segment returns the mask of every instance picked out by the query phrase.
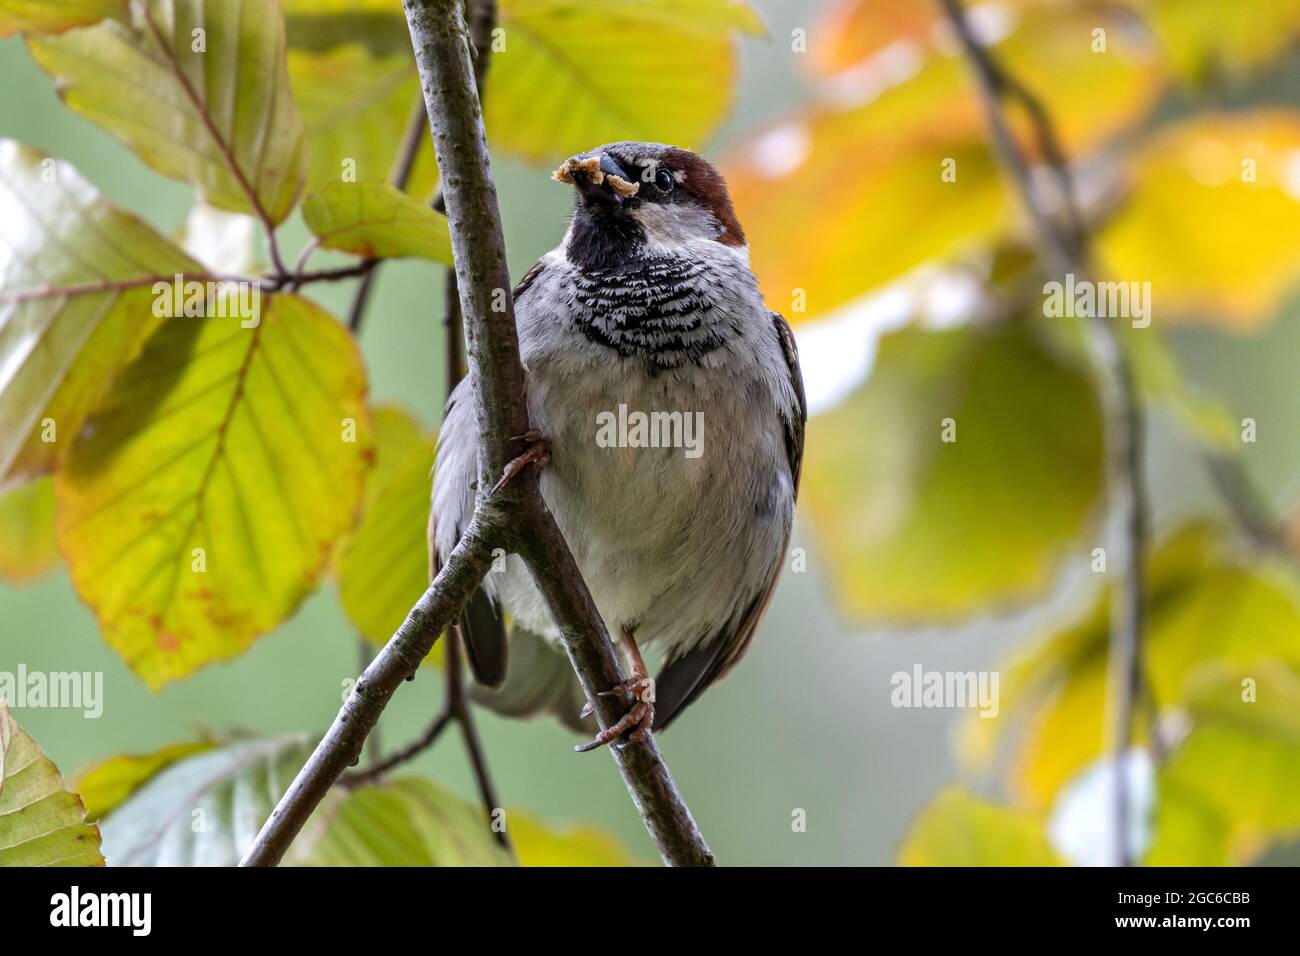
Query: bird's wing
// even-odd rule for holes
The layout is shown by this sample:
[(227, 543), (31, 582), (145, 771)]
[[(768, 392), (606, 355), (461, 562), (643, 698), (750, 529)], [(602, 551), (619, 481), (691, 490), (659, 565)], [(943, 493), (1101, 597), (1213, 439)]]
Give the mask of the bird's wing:
[[(508, 657), (507, 631), (501, 608), (480, 586), (474, 593), (460, 617), (459, 626), (470, 668), (477, 682), (489, 688), (500, 688), (506, 680)], [(539, 261), (520, 279), (513, 292), (516, 305), (545, 269), (544, 261)], [(430, 561), (430, 578), (436, 575), (440, 564), (436, 548), (434, 530), (437, 516), (431, 513), (429, 523)]]
[[(664, 728), (711, 684), (727, 674), (742, 658), (773, 596), (783, 562), (777, 566), (767, 584), (717, 633), (697, 643), (692, 650), (668, 662), (656, 680), (655, 731)], [(788, 324), (779, 313), (770, 312), (776, 335), (787, 364), (791, 385), (797, 400), (794, 407), (780, 414), (791, 476), (796, 496), (800, 477), (807, 414), (806, 399), (795, 340)]]

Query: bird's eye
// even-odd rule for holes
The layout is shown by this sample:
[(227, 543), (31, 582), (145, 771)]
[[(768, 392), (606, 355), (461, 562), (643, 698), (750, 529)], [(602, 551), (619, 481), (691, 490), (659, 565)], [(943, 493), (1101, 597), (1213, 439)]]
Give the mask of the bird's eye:
[(666, 168), (660, 168), (657, 173), (655, 179), (655, 183), (660, 190), (666, 193), (672, 191), (676, 183), (676, 180), (672, 173)]

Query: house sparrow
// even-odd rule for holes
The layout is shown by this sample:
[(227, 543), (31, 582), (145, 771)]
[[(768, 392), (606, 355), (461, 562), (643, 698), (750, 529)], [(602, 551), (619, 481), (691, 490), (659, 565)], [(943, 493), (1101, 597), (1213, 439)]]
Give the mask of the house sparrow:
[[(541, 464), (540, 490), (566, 538), (609, 631), (620, 644), (632, 675), (626, 686), (608, 691), (628, 695), (629, 713), (580, 751), (664, 727), (742, 658), (772, 596), (789, 541), (802, 456), (806, 406), (794, 339), (785, 319), (766, 308), (749, 265), (747, 245), (721, 175), (691, 151), (659, 144), (622, 141), (572, 157), (552, 177), (576, 188), (575, 209), (562, 242), (527, 272), (514, 291), (521, 356), (527, 376), (531, 447), (506, 472)], [(497, 573), (489, 573), (460, 622), (479, 700), (511, 715), (553, 710), (572, 726), (591, 712), (558, 643), (559, 635), (523, 562), (512, 554)], [(477, 476), (477, 432), (469, 379), (460, 382), (449, 400), (436, 459), (429, 534), (432, 566), (446, 558), (473, 513)], [(657, 678), (650, 678), (640, 648), (658, 645), (665, 662)], [(507, 639), (500, 609), (510, 612), (512, 635)]]

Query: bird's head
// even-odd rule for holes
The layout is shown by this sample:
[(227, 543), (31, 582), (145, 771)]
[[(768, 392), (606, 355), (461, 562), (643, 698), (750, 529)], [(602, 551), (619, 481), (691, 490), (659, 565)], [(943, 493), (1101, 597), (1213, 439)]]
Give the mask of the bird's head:
[(587, 265), (601, 268), (632, 257), (685, 254), (694, 243), (711, 242), (743, 249), (746, 240), (733, 208), (724, 179), (710, 163), (689, 150), (655, 143), (622, 142), (609, 144), (570, 158), (553, 173), (552, 179), (575, 186), (577, 202), (569, 239), (569, 257)]

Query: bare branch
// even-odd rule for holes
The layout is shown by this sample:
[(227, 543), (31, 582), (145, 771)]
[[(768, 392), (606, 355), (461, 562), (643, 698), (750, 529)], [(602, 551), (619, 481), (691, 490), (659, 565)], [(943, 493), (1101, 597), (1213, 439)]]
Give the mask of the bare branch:
[(357, 764), (364, 742), (396, 689), (407, 678), (413, 676), (443, 631), (459, 614), (491, 565), (494, 531), (475, 518), (437, 576), (394, 635), (358, 679), (328, 731), (280, 801), (240, 864), (244, 866), (276, 866), (327, 791), (346, 769)]
[[(1125, 866), (1133, 863), (1126, 838), (1131, 810), (1126, 778), (1120, 760), (1133, 741), (1134, 715), (1143, 684), (1142, 649), (1145, 608), (1144, 560), (1149, 520), (1142, 475), (1143, 418), (1132, 368), (1114, 329), (1100, 316), (1086, 324), (1102, 399), (1106, 428), (1106, 482), (1110, 514), (1120, 527), (1122, 549), (1113, 564), (1120, 577), (1112, 601), (1110, 660), (1112, 696), (1111, 749), (1116, 759), (1114, 804), (1118, 862)], [(1074, 202), (1069, 170), (1046, 111), (1028, 89), (1009, 75), (975, 36), (960, 0), (940, 1), (974, 70), (984, 104), (995, 149), (1009, 172), (1038, 235), (1040, 257), (1049, 274), (1086, 277), (1089, 269), (1086, 236)], [(1043, 151), (1060, 185), (1069, 225), (1055, 221), (1036, 190), (1031, 170), (1018, 145), (1003, 108), (1003, 96), (1015, 97), (1025, 108)]]

